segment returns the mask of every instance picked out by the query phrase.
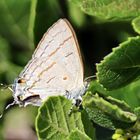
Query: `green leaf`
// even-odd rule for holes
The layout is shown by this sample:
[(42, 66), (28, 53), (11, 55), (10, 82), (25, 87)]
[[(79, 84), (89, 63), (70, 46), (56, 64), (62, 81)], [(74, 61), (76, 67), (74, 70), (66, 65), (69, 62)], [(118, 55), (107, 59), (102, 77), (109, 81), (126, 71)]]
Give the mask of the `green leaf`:
[[(49, 97), (47, 101), (40, 107), (37, 118), (36, 119), (36, 128), (39, 139), (43, 139), (52, 140), (58, 139), (65, 140), (75, 128), (84, 133), (85, 133), (84, 126), (82, 122), (81, 113), (79, 112), (73, 112), (70, 116), (69, 112), (72, 106), (72, 102), (64, 97), (59, 96), (57, 97)], [(93, 131), (94, 133), (94, 130)]]
[(1, 0), (0, 3), (0, 20), (1, 18), (0, 27), (0, 31), (1, 35), (2, 35), (13, 44), (18, 44), (24, 46), (30, 46), (31, 43), (28, 37), (28, 25), (29, 21), (30, 5), (30, 0), (19, 1), (13, 0)]
[(138, 107), (134, 109), (134, 111), (138, 118), (140, 117), (140, 107)]
[(138, 18), (135, 18), (132, 22), (133, 27), (136, 32), (140, 34), (140, 17), (136, 17)]
[(140, 37), (138, 36), (136, 37), (134, 37), (130, 38), (126, 41), (119, 45), (119, 47), (113, 49), (113, 52), (106, 56), (103, 61), (100, 62), (102, 63), (97, 64), (97, 78), (99, 82), (100, 83), (106, 88), (109, 90), (110, 90), (122, 87), (126, 85), (136, 79), (140, 74), (139, 64), (140, 64), (140, 42)]
[(106, 99), (106, 100), (112, 104), (115, 104), (120, 107), (124, 110), (128, 111), (132, 111), (130, 107), (127, 103), (122, 100), (119, 100), (108, 95), (120, 94), (122, 95), (124, 93), (130, 91), (127, 86), (126, 90), (124, 87), (124, 90), (120, 89), (116, 90), (108, 91), (103, 88), (102, 85), (101, 85), (95, 80), (91, 82), (90, 83), (88, 90), (90, 92), (93, 94), (94, 92), (94, 94), (98, 93), (100, 97), (102, 97)]
[(72, 2), (77, 5), (77, 6), (81, 8), (81, 10), (90, 15), (100, 17), (98, 18), (107, 19), (117, 19), (117, 20), (121, 19), (126, 20), (131, 19), (138, 16), (140, 13), (140, 1), (138, 0), (125, 0), (127, 1), (114, 0), (116, 1), (112, 0), (80, 0), (71, 0), (71, 2)]
[(1, 83), (5, 74), (7, 77), (5, 77), (7, 81), (7, 82), (11, 83), (9, 82), (13, 82), (13, 77), (14, 79), (16, 75), (17, 77), (17, 72), (19, 69), (22, 70), (17, 66), (12, 65), (10, 62), (9, 63), (11, 57), (10, 50), (10, 46), (7, 40), (4, 38), (0, 36), (0, 66), (1, 64), (0, 69), (0, 75)]
[[(96, 123), (104, 127), (111, 129), (130, 127), (136, 120), (137, 119), (136, 115), (132, 112), (131, 111), (128, 107), (128, 104), (126, 107), (123, 101), (122, 104), (121, 101), (117, 101), (117, 99), (114, 99), (110, 97), (101, 97), (97, 94), (95, 95), (88, 92), (83, 98), (83, 106), (87, 112), (91, 120), (92, 120)], [(123, 107), (121, 108), (121, 103), (122, 105)], [(122, 110), (125, 108), (127, 110)], [(120, 104), (119, 105), (119, 106), (116, 105)], [(109, 98), (109, 102), (108, 100)]]
[(80, 10), (78, 9), (76, 5), (68, 1), (69, 2), (68, 5), (69, 15), (72, 22), (72, 24), (73, 22), (76, 26), (81, 27), (86, 23), (86, 17), (84, 13)]
[(76, 129), (74, 130), (70, 133), (70, 134), (68, 138), (68, 140), (91, 140), (89, 137), (82, 132), (77, 129)]
[[(3, 37), (0, 36), (0, 46), (1, 44), (0, 49), (0, 63), (2, 63), (4, 61), (8, 60), (10, 56), (9, 50), (10, 52), (8, 41), (7, 43), (7, 39), (6, 41)], [(3, 67), (1, 67), (0, 72), (1, 72)]]
[[(139, 90), (140, 80), (138, 80), (127, 85), (127, 86), (117, 89), (109, 91), (104, 88), (103, 87), (102, 85), (95, 80), (91, 82), (89, 87), (88, 90), (89, 91), (93, 93), (97, 93), (101, 96), (102, 95), (111, 96), (122, 101), (121, 102), (124, 100), (127, 104), (130, 104), (128, 105), (132, 107), (130, 108), (135, 108), (139, 106), (140, 106), (139, 97)], [(123, 107), (122, 104), (121, 106)]]
[(37, 0), (35, 0), (31, 1), (30, 15), (29, 20), (28, 32), (28, 36), (32, 43), (33, 41), (34, 43), (34, 29), (33, 31), (34, 27), (35, 20), (36, 14), (36, 10)]
[(96, 132), (95, 134), (95, 128), (93, 126), (92, 122), (91, 122), (87, 113), (85, 110), (82, 110), (81, 113), (81, 118), (84, 128), (86, 135), (88, 135), (92, 140), (96, 140), (96, 136), (95, 138), (96, 134), (95, 136)]

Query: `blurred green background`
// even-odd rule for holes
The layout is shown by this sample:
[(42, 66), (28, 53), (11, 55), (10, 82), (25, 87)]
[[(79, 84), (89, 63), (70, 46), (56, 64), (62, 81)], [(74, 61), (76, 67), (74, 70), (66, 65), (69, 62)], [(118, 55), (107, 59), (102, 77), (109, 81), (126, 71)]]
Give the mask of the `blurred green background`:
[[(14, 0), (1, 0), (0, 3), (0, 83), (7, 84), (13, 84), (14, 79), (15, 79), (26, 64), (31, 58), (31, 56), (34, 50), (42, 36), (50, 26), (60, 18), (67, 18), (72, 25), (76, 33), (82, 53), (84, 62), (85, 70), (85, 77), (92, 75), (94, 75), (96, 71), (95, 64), (100, 62), (103, 58), (105, 56), (110, 52), (112, 48), (118, 46), (119, 43), (127, 39), (127, 37), (136, 35), (131, 25), (130, 19), (125, 20), (121, 19), (117, 20), (102, 21), (101, 19), (87, 14), (80, 9), (76, 4), (71, 1), (57, 0), (24, 0), (20, 1)], [(36, 140), (36, 135), (34, 129), (34, 123), (37, 112), (37, 107), (29, 106), (25, 108), (20, 108), (17, 106), (12, 108), (8, 109), (1, 120), (0, 118), (0, 139), (13, 140)], [(2, 113), (6, 105), (13, 101), (12, 94), (8, 89), (0, 91), (0, 112)], [(140, 97), (137, 95), (132, 103), (129, 96), (117, 94), (119, 91), (116, 91), (117, 93), (116, 97), (126, 99), (128, 103), (134, 107), (138, 105), (138, 100)], [(136, 93), (140, 92), (138, 90)]]

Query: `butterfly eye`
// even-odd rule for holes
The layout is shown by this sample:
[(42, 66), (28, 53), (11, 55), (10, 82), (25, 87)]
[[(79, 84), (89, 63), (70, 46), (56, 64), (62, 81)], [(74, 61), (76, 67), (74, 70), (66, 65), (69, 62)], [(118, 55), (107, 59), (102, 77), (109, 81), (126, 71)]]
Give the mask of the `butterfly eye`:
[(17, 83), (18, 82), (20, 84), (21, 84), (24, 83), (22, 84), (26, 83), (25, 79), (18, 79)]

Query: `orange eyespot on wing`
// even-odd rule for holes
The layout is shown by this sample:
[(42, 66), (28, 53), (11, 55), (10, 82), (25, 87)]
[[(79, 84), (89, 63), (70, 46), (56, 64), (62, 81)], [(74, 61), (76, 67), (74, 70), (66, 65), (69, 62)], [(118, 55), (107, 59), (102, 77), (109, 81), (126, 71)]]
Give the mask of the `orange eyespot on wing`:
[(65, 76), (64, 78), (63, 76), (63, 80), (67, 80), (69, 78)]
[(26, 80), (22, 78), (20, 80), (19, 78), (17, 82), (20, 84), (21, 84), (24, 83), (22, 84), (26, 83)]

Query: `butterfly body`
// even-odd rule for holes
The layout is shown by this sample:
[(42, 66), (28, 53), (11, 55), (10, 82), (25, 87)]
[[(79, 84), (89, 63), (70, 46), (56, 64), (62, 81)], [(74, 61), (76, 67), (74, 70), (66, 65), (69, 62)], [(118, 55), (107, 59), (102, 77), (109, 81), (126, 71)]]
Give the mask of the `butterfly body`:
[(16, 78), (13, 87), (13, 96), (16, 103), (22, 106), (25, 106), (29, 104), (40, 106), (41, 104), (47, 97), (52, 96), (62, 95), (69, 99), (75, 100), (81, 97), (85, 91), (85, 86), (83, 80), (83, 68), (81, 56), (79, 48), (75, 34), (71, 26), (68, 21), (64, 19), (60, 19), (45, 33), (43, 37), (32, 56), (32, 58), (27, 64), (23, 70), (20, 74), (18, 78)]

